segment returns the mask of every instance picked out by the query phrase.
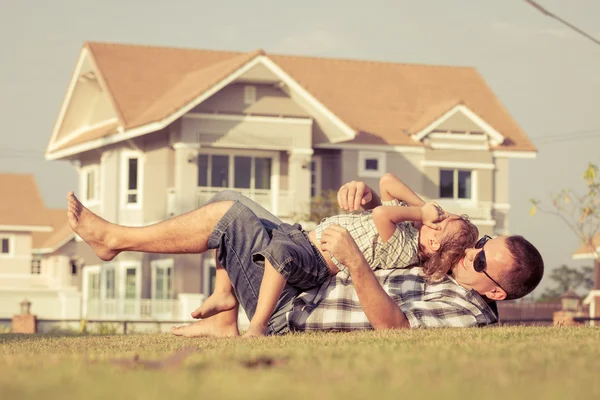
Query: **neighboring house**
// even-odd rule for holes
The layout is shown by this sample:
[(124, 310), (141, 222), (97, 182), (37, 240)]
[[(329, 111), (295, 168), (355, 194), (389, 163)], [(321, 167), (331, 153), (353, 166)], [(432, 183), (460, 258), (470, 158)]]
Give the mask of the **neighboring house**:
[(32, 303), (32, 313), (43, 319), (59, 319), (80, 318), (81, 298), (78, 288), (80, 284), (82, 263), (80, 254), (71, 244), (74, 236), (67, 222), (66, 209), (46, 209), (33, 176), (16, 174), (0, 174), (0, 185), (3, 189), (0, 199), (0, 318), (9, 318), (19, 312), (19, 303), (25, 299)]
[[(148, 225), (202, 206), (215, 193), (225, 188), (238, 189), (283, 219), (302, 219), (310, 209), (311, 197), (339, 187), (345, 181), (362, 180), (377, 190), (379, 177), (388, 170), (395, 173), (423, 197), (437, 200), (452, 212), (469, 214), (483, 234), (508, 234), (509, 186), (509, 158), (535, 158), (536, 149), (474, 68), (434, 66), (274, 55), (259, 51), (244, 53), (97, 43), (84, 44), (45, 154), (48, 160), (70, 160), (79, 171), (79, 195), (86, 206), (109, 221), (132, 226)], [(83, 294), (87, 305), (115, 303), (117, 310), (123, 310), (123, 301), (164, 301), (212, 292), (214, 276), (214, 255), (171, 255), (124, 253), (111, 262), (83, 267)]]
[[(591, 260), (594, 265), (593, 275), (594, 283), (594, 287), (588, 294), (583, 301), (583, 306), (589, 306), (589, 318), (600, 318), (600, 262), (599, 258), (600, 252), (600, 232), (592, 238), (592, 245), (582, 245), (573, 253), (572, 258), (579, 260)], [(591, 325), (594, 326), (599, 323), (592, 320)]]

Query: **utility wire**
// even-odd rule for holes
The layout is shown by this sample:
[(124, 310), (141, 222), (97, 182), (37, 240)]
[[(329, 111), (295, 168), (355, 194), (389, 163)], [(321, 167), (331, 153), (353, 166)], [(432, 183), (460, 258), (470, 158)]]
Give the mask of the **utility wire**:
[(529, 4), (545, 15), (557, 20), (558, 21), (572, 29), (600, 46), (600, 40), (595, 38), (586, 32), (579, 28), (566, 21), (560, 17), (554, 14), (543, 7), (536, 2), (532, 0), (524, 0)]

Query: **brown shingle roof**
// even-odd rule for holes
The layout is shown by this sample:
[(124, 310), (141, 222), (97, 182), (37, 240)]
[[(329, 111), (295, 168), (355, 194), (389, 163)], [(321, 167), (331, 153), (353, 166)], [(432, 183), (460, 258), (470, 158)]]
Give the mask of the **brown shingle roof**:
[(0, 197), (0, 225), (33, 226), (47, 226), (46, 209), (33, 175), (27, 174), (0, 174), (0, 188), (2, 188), (2, 194)]
[(65, 240), (73, 235), (73, 233), (68, 223), (67, 216), (67, 209), (46, 209), (46, 216), (47, 224), (53, 228), (52, 232), (32, 232), (32, 248), (39, 249), (54, 248)]
[(67, 220), (66, 209), (47, 209), (39, 192), (34, 176), (29, 174), (0, 174), (0, 185), (3, 189), (0, 199), (0, 225), (27, 227), (47, 227), (53, 230), (49, 232), (32, 232), (32, 248), (44, 248), (49, 247), (54, 248), (72, 234)]
[[(464, 104), (507, 138), (506, 142), (496, 148), (506, 150), (536, 151), (533, 145), (474, 68), (420, 65), (277, 55), (267, 56), (339, 118), (359, 133), (353, 142), (401, 145), (420, 145), (410, 138), (411, 134), (426, 126), (458, 103)], [(99, 43), (86, 43), (127, 129), (158, 121), (184, 106), (262, 52), (245, 53)]]

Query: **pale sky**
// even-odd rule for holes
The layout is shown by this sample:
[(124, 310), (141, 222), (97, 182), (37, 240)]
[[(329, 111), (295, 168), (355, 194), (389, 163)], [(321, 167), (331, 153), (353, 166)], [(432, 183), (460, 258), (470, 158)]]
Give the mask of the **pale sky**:
[[(268, 52), (413, 63), (474, 66), (539, 149), (536, 160), (511, 160), (510, 227), (512, 233), (524, 235), (539, 248), (545, 260), (547, 271), (564, 263), (574, 266), (587, 264), (570, 260), (571, 251), (579, 245), (576, 238), (556, 217), (540, 215), (529, 217), (529, 197), (544, 199), (563, 188), (582, 188), (581, 175), (588, 162), (600, 163), (600, 47), (555, 20), (543, 15), (522, 0), (447, 0), (293, 1), (232, 1), (172, 0), (168, 1), (114, 0), (0, 0), (0, 128), (0, 172), (34, 173), (47, 206), (64, 207), (64, 194), (76, 186), (76, 174), (67, 162), (44, 161), (43, 154), (83, 41), (101, 41), (224, 50), (247, 51), (261, 48)], [(600, 37), (600, 0), (539, 0), (541, 5), (596, 37)], [(544, 278), (541, 289), (550, 282)]]

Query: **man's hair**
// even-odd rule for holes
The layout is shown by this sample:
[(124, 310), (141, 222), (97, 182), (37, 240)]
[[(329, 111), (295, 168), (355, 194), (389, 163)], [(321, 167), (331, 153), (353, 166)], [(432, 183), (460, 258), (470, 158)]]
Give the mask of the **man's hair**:
[(454, 265), (458, 263), (465, 255), (465, 250), (472, 247), (478, 239), (479, 234), (478, 229), (469, 219), (465, 214), (457, 217), (451, 217), (450, 223), (456, 223), (460, 224), (460, 228), (454, 233), (442, 238), (439, 250), (424, 259), (422, 265), (423, 271), (427, 280), (432, 283), (443, 280)]
[(501, 279), (502, 288), (507, 292), (507, 296), (505, 300), (511, 300), (523, 297), (533, 291), (540, 282), (543, 276), (544, 268), (543, 260), (541, 255), (534, 245), (521, 236), (518, 235), (506, 236), (506, 245), (513, 258), (513, 265), (511, 269), (504, 273)]

